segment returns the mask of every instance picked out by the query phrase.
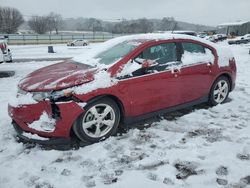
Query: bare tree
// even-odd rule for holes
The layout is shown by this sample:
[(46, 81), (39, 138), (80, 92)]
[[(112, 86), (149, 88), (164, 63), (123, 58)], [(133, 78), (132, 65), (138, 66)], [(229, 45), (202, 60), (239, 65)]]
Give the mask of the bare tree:
[(47, 16), (33, 16), (28, 22), (29, 27), (34, 31), (39, 34), (44, 34), (49, 31), (49, 21)]
[(176, 28), (175, 28), (177, 23), (173, 17), (164, 17), (161, 21), (161, 30), (164, 31), (171, 30), (169, 31), (173, 30), (176, 30)]
[(137, 20), (139, 28), (139, 32), (142, 33), (148, 33), (153, 31), (153, 23), (147, 19), (146, 18), (142, 18), (142, 19)]
[(96, 31), (101, 31), (102, 29), (102, 21), (94, 18), (90, 18), (88, 19), (87, 19), (85, 23), (88, 30), (91, 31), (95, 32)]
[(124, 20), (115, 24), (112, 29), (112, 32), (117, 33), (148, 33), (153, 31), (154, 29), (154, 27), (153, 22), (145, 18), (140, 18), (142, 19), (132, 20), (130, 21)]
[(47, 16), (48, 20), (48, 28), (50, 32), (51, 33), (54, 29), (56, 32), (57, 35), (58, 33), (58, 31), (61, 27), (62, 29), (63, 21), (63, 20), (60, 14), (57, 14), (53, 12), (52, 12)]
[(8, 7), (0, 7), (0, 31), (1, 33), (5, 33), (9, 34), (17, 32), (18, 28), (24, 21), (22, 14), (17, 9)]

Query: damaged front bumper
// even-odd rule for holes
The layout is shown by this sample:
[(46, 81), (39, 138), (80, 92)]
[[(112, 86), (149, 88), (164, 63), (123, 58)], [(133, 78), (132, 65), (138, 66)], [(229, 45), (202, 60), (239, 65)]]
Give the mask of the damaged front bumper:
[(71, 145), (72, 143), (72, 142), (71, 138), (47, 138), (39, 136), (36, 134), (35, 134), (24, 132), (13, 120), (12, 124), (15, 129), (17, 133), (16, 137), (18, 142), (19, 141), (20, 141), (24, 143), (34, 143), (47, 146), (58, 146)]
[[(83, 107), (76, 102), (72, 101), (64, 102), (52, 103), (49, 101), (42, 101), (35, 104), (23, 105), (16, 107), (9, 105), (8, 110), (9, 115), (12, 119), (13, 125), (17, 133), (17, 137), (22, 141), (27, 142), (31, 142), (40, 144), (45, 145), (62, 145), (69, 144), (71, 140), (70, 136), (71, 128), (75, 121), (81, 113), (85, 112), (84, 111)], [(38, 122), (43, 114), (45, 114), (54, 121), (54, 128), (48, 131), (47, 129), (43, 129), (42, 123), (47, 123), (45, 122)], [(38, 129), (31, 126), (34, 122), (41, 123), (41, 125)]]

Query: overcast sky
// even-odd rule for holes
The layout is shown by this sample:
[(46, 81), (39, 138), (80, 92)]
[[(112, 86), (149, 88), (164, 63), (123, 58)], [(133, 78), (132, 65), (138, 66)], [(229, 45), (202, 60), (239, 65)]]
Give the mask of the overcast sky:
[(145, 17), (148, 18), (160, 18), (173, 16), (176, 20), (208, 25), (216, 25), (225, 22), (231, 22), (240, 20), (245, 21), (250, 21), (250, 0), (0, 0), (0, 6), (4, 6), (15, 7), (19, 9), (23, 15), (45, 15), (52, 11), (61, 14), (64, 18), (79, 17), (93, 17), (108, 20), (119, 19), (123, 18), (128, 19), (133, 19)]

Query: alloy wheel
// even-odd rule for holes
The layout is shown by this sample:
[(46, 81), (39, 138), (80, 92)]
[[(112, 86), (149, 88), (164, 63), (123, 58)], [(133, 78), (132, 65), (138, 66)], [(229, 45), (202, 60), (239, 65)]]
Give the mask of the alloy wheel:
[(229, 91), (229, 87), (228, 82), (224, 80), (220, 80), (216, 85), (213, 92), (213, 97), (215, 102), (219, 104), (223, 102), (224, 102), (224, 101), (227, 97)]
[(113, 127), (115, 123), (115, 112), (113, 108), (110, 105), (106, 104), (97, 104), (93, 106), (85, 113), (85, 114), (83, 118), (82, 125), (83, 130), (85, 133), (87, 135), (92, 138), (97, 138), (105, 136)]

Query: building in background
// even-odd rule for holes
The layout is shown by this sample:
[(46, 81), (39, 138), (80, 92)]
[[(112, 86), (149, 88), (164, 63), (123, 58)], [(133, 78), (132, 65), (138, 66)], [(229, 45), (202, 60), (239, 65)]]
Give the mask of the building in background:
[(222, 33), (224, 33), (228, 35), (236, 36), (240, 36), (250, 33), (250, 21), (241, 21), (237, 22), (232, 22), (219, 24), (217, 27), (219, 32)]

